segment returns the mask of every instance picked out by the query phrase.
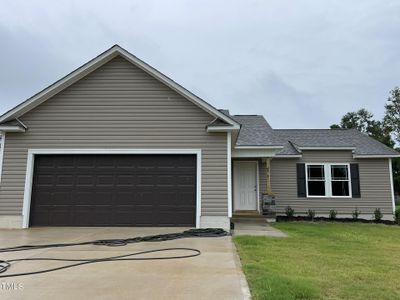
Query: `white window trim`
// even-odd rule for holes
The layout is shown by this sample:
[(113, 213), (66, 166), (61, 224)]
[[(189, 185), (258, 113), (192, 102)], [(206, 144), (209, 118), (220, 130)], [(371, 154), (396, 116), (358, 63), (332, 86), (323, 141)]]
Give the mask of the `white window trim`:
[(232, 216), (232, 206), (233, 208), (232, 199), (232, 152), (231, 147), (232, 139), (231, 132), (228, 132), (227, 135), (227, 181), (228, 209), (228, 217), (231, 218)]
[[(306, 191), (306, 197), (309, 198), (352, 198), (352, 194), (351, 177), (350, 163), (319, 163), (315, 162), (317, 163), (306, 163), (305, 166)], [(331, 166), (335, 166), (333, 165), (346, 165), (348, 169), (349, 185), (349, 196), (334, 196), (333, 197), (332, 192), (331, 181), (332, 183), (331, 174)], [(308, 190), (308, 166), (314, 166), (317, 165), (323, 165), (324, 167), (325, 179), (325, 195), (323, 196), (319, 196), (309, 195)]]
[(32, 185), (33, 181), (34, 163), (35, 155), (42, 154), (133, 154), (178, 154), (195, 154), (197, 159), (196, 160), (196, 228), (200, 228), (201, 209), (201, 205), (202, 163), (202, 153), (201, 149), (29, 149), (27, 157), (27, 166), (25, 180), (25, 184), (23, 204), (23, 221), (22, 228), (29, 228), (29, 223), (31, 199)]
[(392, 163), (392, 159), (390, 158), (388, 159), (389, 165), (390, 183), (391, 189), (392, 207), (393, 212), (394, 214), (396, 209), (395, 200), (394, 189), (393, 180)]

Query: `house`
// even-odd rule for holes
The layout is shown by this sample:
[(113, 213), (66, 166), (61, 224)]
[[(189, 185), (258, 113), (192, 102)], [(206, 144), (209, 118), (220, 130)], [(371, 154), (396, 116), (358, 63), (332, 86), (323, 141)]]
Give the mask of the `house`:
[(0, 117), (0, 128), (2, 135), (0, 158), (0, 227), (26, 228), (30, 226), (185, 226), (229, 228), (231, 216), (238, 212), (263, 213), (263, 199), (275, 200), (275, 213), (282, 214), (289, 205), (299, 214), (303, 214), (309, 209), (314, 209), (318, 215), (327, 215), (330, 209), (338, 210), (338, 216), (349, 216), (356, 207), (369, 219), (375, 208), (380, 208), (386, 218), (391, 218), (394, 207), (391, 166), (391, 158), (400, 156), (397, 152), (354, 130), (274, 130), (261, 115), (230, 115), (227, 110), (218, 110), (125, 50), (116, 45)]

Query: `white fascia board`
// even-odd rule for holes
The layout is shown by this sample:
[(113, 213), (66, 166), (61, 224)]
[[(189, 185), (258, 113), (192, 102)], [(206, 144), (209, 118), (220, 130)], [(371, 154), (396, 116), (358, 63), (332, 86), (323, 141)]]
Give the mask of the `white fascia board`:
[(300, 154), (296, 155), (276, 155), (275, 158), (300, 158), (303, 156)]
[(235, 158), (258, 158), (275, 157), (276, 153), (279, 149), (233, 149), (232, 152), (232, 157)]
[(219, 126), (211, 127), (207, 126), (207, 132), (225, 132), (229, 131), (228, 132), (237, 130), (239, 129), (233, 126)]
[(141, 69), (169, 87), (196, 105), (212, 115), (223, 120), (237, 129), (240, 129), (240, 124), (227, 116), (214, 107), (176, 83), (171, 79), (119, 46), (115, 45), (98, 56), (61, 79), (27, 100), (6, 113), (0, 117), (0, 123), (20, 116), (37, 106), (67, 87), (79, 80), (115, 57), (119, 55), (123, 57)]
[(24, 132), (26, 131), (25, 128), (18, 126), (0, 126), (0, 131), (9, 132)]
[(190, 101), (204, 110), (217, 117), (232, 125), (236, 129), (240, 129), (240, 124), (233, 120), (205, 101), (192, 93), (168, 77), (138, 58), (119, 46), (115, 46), (118, 53), (134, 64), (160, 81), (172, 89), (186, 98)]
[(400, 157), (400, 154), (394, 154), (390, 155), (353, 155), (353, 158), (395, 158)]
[(301, 150), (354, 150), (357, 148), (353, 147), (321, 147), (297, 147)]
[(112, 48), (111, 48), (67, 75), (46, 88), (25, 101), (15, 107), (0, 117), (0, 122), (5, 122), (10, 120), (21, 116), (35, 107), (46, 101), (48, 99), (79, 80), (118, 55), (116, 52), (112, 51)]
[(244, 149), (261, 149), (259, 150), (264, 149), (281, 149), (284, 147), (282, 146), (242, 146), (238, 145), (234, 147), (236, 148), (234, 149), (239, 149), (237, 150)]

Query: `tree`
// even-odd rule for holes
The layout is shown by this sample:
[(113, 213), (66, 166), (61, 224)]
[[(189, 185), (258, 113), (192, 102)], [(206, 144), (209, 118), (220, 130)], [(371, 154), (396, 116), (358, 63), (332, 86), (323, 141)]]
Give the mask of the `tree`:
[(391, 137), (391, 128), (389, 127), (381, 121), (375, 120), (372, 118), (374, 117), (372, 113), (363, 108), (357, 111), (351, 112), (346, 113), (341, 119), (340, 125), (334, 124), (329, 127), (332, 129), (341, 128), (346, 129), (350, 129), (354, 128), (366, 134), (392, 148), (395, 144)]
[(385, 106), (385, 115), (384, 120), (385, 126), (391, 129), (395, 137), (397, 142), (400, 143), (400, 89), (399, 87), (395, 87), (394, 89), (390, 91), (390, 93), (389, 97)]

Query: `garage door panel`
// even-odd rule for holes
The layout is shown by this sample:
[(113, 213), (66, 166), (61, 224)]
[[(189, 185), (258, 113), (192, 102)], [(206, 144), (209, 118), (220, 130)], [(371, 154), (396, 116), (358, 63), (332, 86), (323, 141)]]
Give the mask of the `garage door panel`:
[(79, 187), (92, 187), (95, 183), (95, 178), (93, 175), (89, 174), (76, 174), (76, 186)]
[(53, 175), (49, 174), (48, 175), (44, 174), (40, 174), (42, 175), (38, 175), (36, 179), (35, 187), (52, 187), (54, 184), (55, 179)]
[(196, 157), (192, 155), (40, 155), (35, 158), (31, 211), (31, 225), (50, 226), (195, 226), (196, 192)]

